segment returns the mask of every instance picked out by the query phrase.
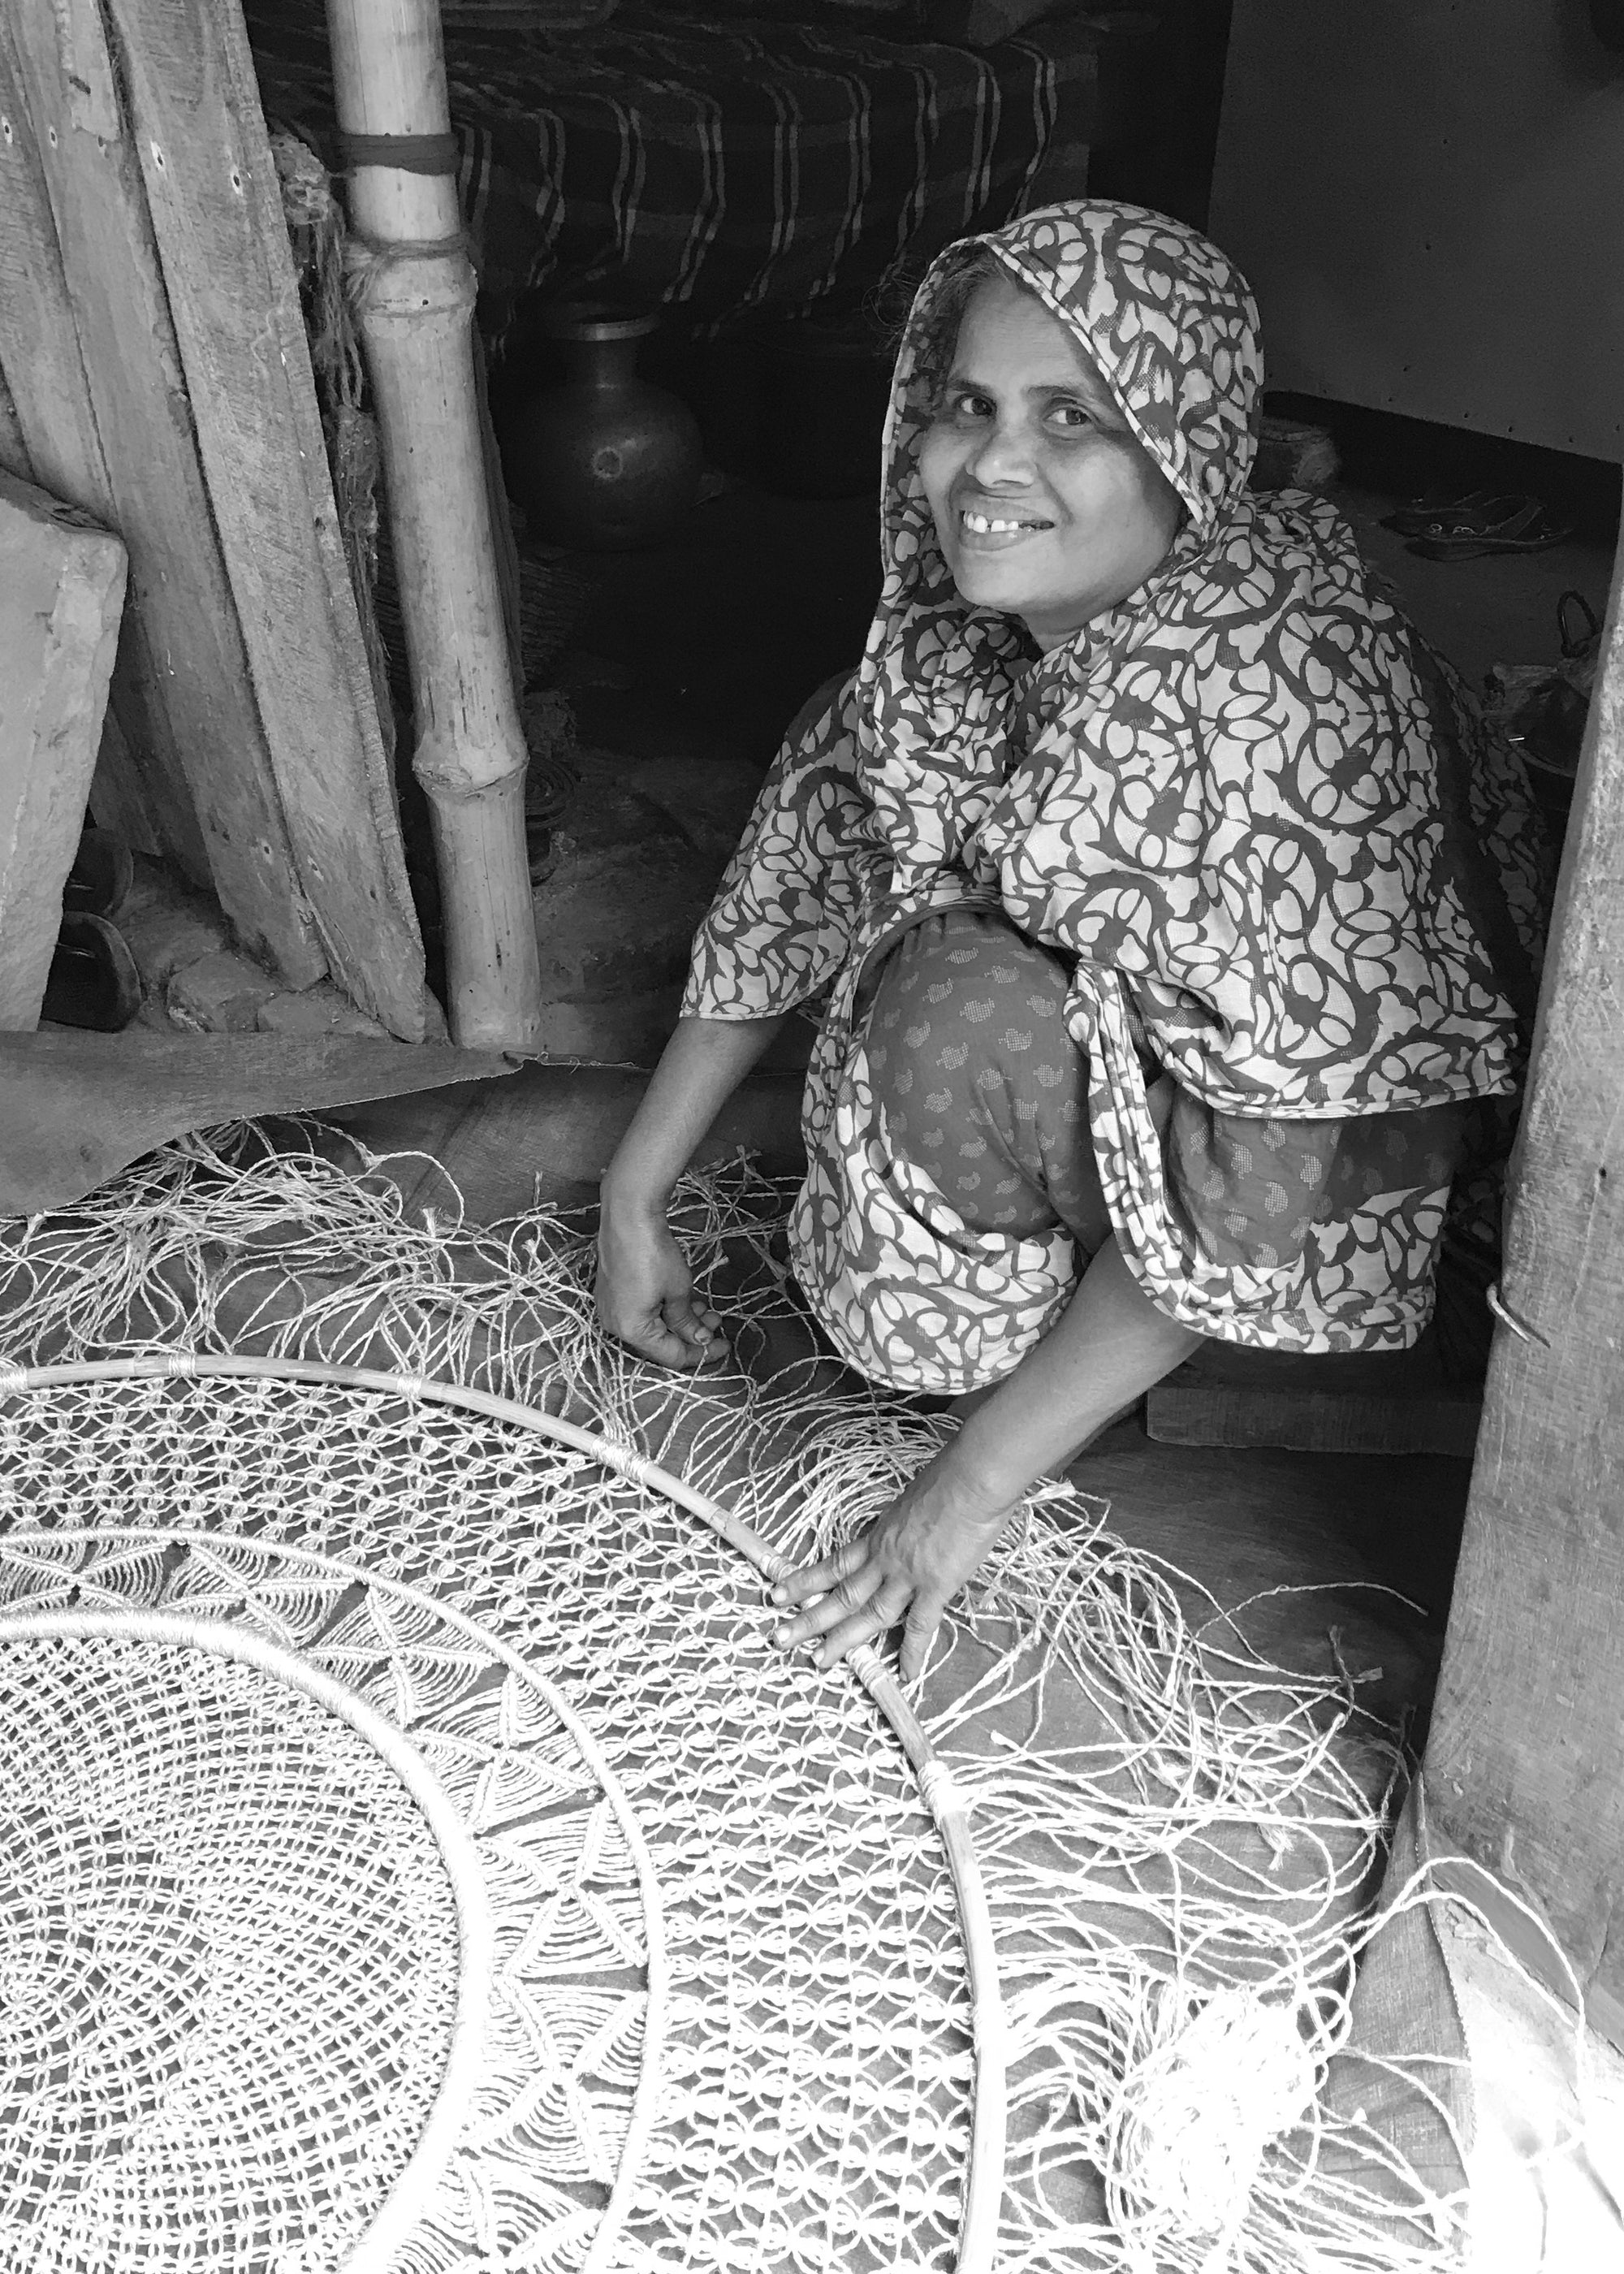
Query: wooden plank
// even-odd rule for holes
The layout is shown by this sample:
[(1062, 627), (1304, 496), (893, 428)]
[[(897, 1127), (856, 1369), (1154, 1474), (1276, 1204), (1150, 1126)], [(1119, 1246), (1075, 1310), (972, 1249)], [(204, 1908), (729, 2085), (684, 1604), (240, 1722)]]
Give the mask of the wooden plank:
[(1430, 1454), (1471, 1459), (1482, 1403), (1476, 1390), (1443, 1387), (1421, 1396), (1388, 1397), (1337, 1389), (1247, 1387), (1211, 1382), (1178, 1383), (1176, 1379), (1152, 1390), (1147, 1397), (1146, 1433), (1157, 1442), (1231, 1449), (1273, 1448), (1304, 1451), (1390, 1455)]
[[(102, 744), (90, 789), (89, 811), (94, 823), (117, 833), (132, 849), (157, 859), (168, 850), (162, 818), (142, 764), (129, 745), (112, 701), (104, 710)], [(28, 483), (34, 479), (34, 467), (14, 400), (0, 359), (0, 470)], [(196, 842), (197, 860), (207, 862), (188, 797), (184, 802), (184, 824)], [(121, 619), (121, 644), (134, 637), (128, 615)], [(81, 385), (83, 377), (76, 350), (74, 362)]]
[(1210, 1340), (1147, 1395), (1146, 1432), (1158, 1442), (1229, 1448), (1271, 1447), (1308, 1451), (1391, 1454), (1429, 1453), (1470, 1459), (1482, 1403), (1479, 1386), (1447, 1382), (1442, 1372), (1435, 1337), (1430, 1333), (1409, 1351), (1320, 1355), (1249, 1349)]
[(209, 491), (299, 875), (337, 976), (357, 1004), (405, 1039), (420, 1039), (443, 1024), (425, 985), (422, 943), (409, 889), (390, 777), (337, 522), (279, 190), (237, 0), (110, 0), (121, 69)]
[(102, 728), (125, 589), (127, 558), (122, 541), (41, 489), (0, 471), (0, 1029), (35, 1028), (62, 920), (63, 891), (79, 844)]
[[(6, 359), (38, 479), (119, 531), (131, 553), (131, 629), (115, 666), (114, 704), (129, 742), (142, 757), (160, 759), (149, 776), (166, 837), (195, 881), (212, 885), (243, 942), (295, 988), (312, 983), (327, 969), (293, 860), (191, 426), (166, 298), (129, 135), (109, 141), (74, 126), (52, 10), (24, 9), (13, 16), (16, 81), (25, 94), (40, 177), (49, 202), (34, 242), (51, 226), (62, 298), (39, 292), (6, 328), (25, 350)], [(49, 369), (32, 365), (33, 324), (43, 320), (51, 334)], [(23, 360), (29, 359), (28, 399), (18, 384)], [(100, 26), (91, 10), (81, 40)]]
[(32, 480), (33, 470), (16, 405), (4, 373), (4, 364), (0, 360), (0, 470), (25, 481)]
[(1624, 2043), (1624, 557), (1615, 573), (1599, 673), (1566, 844), (1507, 1222), (1500, 1301), (1521, 1331), (1498, 1327), (1435, 1716), (1425, 1763), (1429, 1799), (1447, 1835), (1545, 1911), (1583, 1988), (1591, 2024)]
[[(0, 355), (21, 456), (8, 444), (7, 469), (41, 485), (106, 525), (113, 523), (114, 510), (34, 133), (25, 111), (19, 63), (4, 13), (0, 13), (0, 198), (6, 221), (0, 231)], [(125, 817), (139, 824), (130, 840), (146, 851), (167, 850), (195, 884), (211, 883), (207, 852), (161, 697), (161, 684), (136, 609), (127, 606), (108, 719), (122, 719), (127, 741), (111, 744), (109, 765), (117, 775), (117, 802)]]

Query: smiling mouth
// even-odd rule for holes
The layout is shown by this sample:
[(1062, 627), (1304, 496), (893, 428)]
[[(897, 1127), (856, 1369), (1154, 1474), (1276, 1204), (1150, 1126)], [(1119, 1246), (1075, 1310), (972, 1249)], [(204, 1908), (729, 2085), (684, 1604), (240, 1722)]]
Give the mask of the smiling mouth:
[(961, 538), (981, 546), (1012, 545), (1027, 536), (1052, 529), (1053, 522), (1038, 516), (993, 513), (977, 508), (960, 508), (958, 516)]

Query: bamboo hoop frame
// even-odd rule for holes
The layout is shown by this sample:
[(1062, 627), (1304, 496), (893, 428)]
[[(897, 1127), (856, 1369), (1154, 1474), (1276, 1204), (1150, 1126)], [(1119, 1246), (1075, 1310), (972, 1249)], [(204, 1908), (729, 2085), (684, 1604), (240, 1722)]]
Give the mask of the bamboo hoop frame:
[[(973, 2118), (970, 2157), (961, 2217), (957, 2274), (992, 2274), (1002, 2201), (1006, 2141), (1007, 2034), (989, 1914), (963, 1791), (935, 1749), (892, 1671), (871, 1644), (850, 1652), (845, 1662), (864, 1686), (902, 1746), (947, 1856), (966, 1954), (973, 2036)], [(570, 1447), (646, 1490), (661, 1495), (699, 1521), (752, 1565), (771, 1585), (795, 1567), (729, 1510), (646, 1457), (574, 1423), (512, 1400), (421, 1376), (299, 1360), (220, 1357), (171, 1351), (165, 1355), (32, 1367), (0, 1359), (0, 1398), (94, 1382), (151, 1380), (260, 1379), (347, 1389), (471, 1412)]]
[[(619, 2170), (580, 2274), (605, 2274), (605, 2262), (628, 2216), (630, 2195), (659, 2109), (659, 2056), (665, 2044), (669, 2009), (671, 1970), (658, 1873), (643, 1833), (622, 1785), (592, 1733), (550, 1680), (471, 1618), (403, 1581), (363, 1573), (368, 1591), (427, 1613), (504, 1664), (540, 1697), (568, 1736), (602, 1790), (625, 1841), (638, 1881), (648, 1946), (644, 2054)], [(5, 1536), (11, 1546), (36, 1541), (46, 1547), (89, 1543), (162, 1541), (218, 1550), (220, 1535), (180, 1525), (109, 1525), (11, 1532)], [(387, 2245), (374, 2259), (371, 2248), (377, 2223), (345, 2263), (341, 2274), (383, 2274), (412, 2218), (426, 2201), (433, 2176), (426, 2162), (409, 2203), (402, 2195), (407, 2174), (396, 2187), (403, 2207), (396, 2220), (394, 2195), (378, 2216), (388, 2216)], [(357, 1567), (319, 1552), (275, 1542), (275, 1559), (311, 1572), (354, 1580)], [(467, 2076), (458, 2107), (440, 2162), (452, 2151), (465, 2112)], [(487, 1932), (484, 1959), (487, 1997), (494, 1936)], [(313, 1686), (328, 1679), (296, 1659)], [(10, 1379), (0, 1361), (0, 1397), (10, 1394)], [(243, 1534), (241, 1544), (262, 1553), (267, 1544)], [(102, 1378), (103, 1368), (57, 1370)], [(41, 1614), (29, 1616), (28, 1632), (41, 1631)], [(396, 1746), (405, 1742), (382, 1723)], [(372, 1713), (363, 1701), (355, 1701), (363, 1714)]]
[[(441, 1786), (416, 1749), (364, 1700), (292, 1653), (253, 1632), (215, 1621), (132, 1609), (21, 1612), (0, 1615), (0, 1646), (49, 1637), (68, 1639), (124, 1638), (192, 1648), (239, 1662), (274, 1678), (342, 1721), (388, 1764), (428, 1824), (452, 1886), (457, 1910), (460, 1960), (455, 2010), (447, 2061), (417, 2145), (364, 2233), (343, 2259), (343, 2274), (385, 2274), (433, 2190), (462, 2132), (480, 2066), (495, 1946), (495, 1930), (481, 1865), (471, 1840)], [(65, 1532), (41, 1536), (65, 1540)]]
[[(535, 1048), (541, 1028), (540, 978), (523, 810), (527, 749), (515, 700), (481, 425), (471, 329), (476, 291), (455, 175), (416, 172), (369, 159), (352, 169), (349, 195), (357, 318), (377, 410), (417, 734), (412, 768), (429, 801), (445, 921), (449, 1022), (454, 1041), (463, 1047)], [(438, 0), (327, 0), (337, 123), (346, 135), (440, 140), (449, 134), (450, 120)]]

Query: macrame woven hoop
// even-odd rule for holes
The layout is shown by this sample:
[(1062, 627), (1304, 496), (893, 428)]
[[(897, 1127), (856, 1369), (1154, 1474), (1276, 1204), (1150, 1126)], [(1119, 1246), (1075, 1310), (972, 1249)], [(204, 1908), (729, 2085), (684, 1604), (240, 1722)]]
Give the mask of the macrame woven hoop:
[[(1457, 2148), (1451, 2054), (1354, 2035), (1360, 1956), (1415, 1908), (1453, 1900), (1421, 1871), (1372, 1913), (1401, 1757), (1359, 1688), (1380, 1678), (1355, 1630), (1331, 1627), (1321, 1667), (1281, 1666), (1248, 1638), (1248, 1615), (1110, 1531), (1105, 1503), (1064, 1482), (1041, 1482), (939, 1630), (914, 1713), (875, 1653), (825, 1675), (775, 1650), (759, 1580), (846, 1540), (888, 1505), (954, 1427), (808, 1357), (774, 1241), (788, 1196), (746, 1164), (682, 1182), (673, 1213), (702, 1298), (727, 1313), (739, 1362), (713, 1378), (657, 1375), (603, 1335), (594, 1314), (592, 1224), (542, 1205), (479, 1229), (437, 1161), (366, 1155), (312, 1125), (308, 1150), (244, 1126), (165, 1147), (71, 1212), (0, 1226), (0, 1316), (19, 1365), (0, 1359), (0, 1600), (169, 1609), (173, 1593), (280, 1638), (395, 1720), (466, 1814), (499, 1923), (485, 2070), (440, 2188), (395, 2263), (406, 2274), (875, 2274), (898, 2269), (1064, 2274), (1444, 2274), (1457, 2263), (1464, 2201), (1429, 2142), (1416, 2165), (1385, 2119), (1389, 2097), (1420, 2093)], [(559, 1881), (531, 1853), (566, 1804), (477, 1821), (468, 1793), (521, 1772), (530, 1724), (489, 1714), (501, 1666), (557, 1701), (605, 1840)], [(345, 1599), (312, 1611), (289, 1573), (300, 1558), (340, 1570)], [(587, 1965), (582, 1918), (613, 1913), (621, 1953)], [(353, 1651), (340, 1629), (364, 1599), (371, 1619)]]
[(0, 2148), (0, 2255), (11, 2269), (149, 2269), (169, 2265), (375, 2268), (432, 2191), (455, 2140), (478, 2057), (491, 1935), (483, 1879), (468, 1836), (416, 1752), (357, 1699), (260, 1636), (213, 1623), (122, 1609), (0, 1616), (0, 1849), (7, 1890), (0, 2064), (6, 2114)]
[[(495, 1921), (496, 1951), (486, 2046), (462, 2135), (396, 2264), (404, 2269), (899, 2266), (987, 2267), (1003, 2175), (1001, 2031), (990, 1959), (974, 2004), (962, 1935), (989, 1932), (959, 1796), (898, 1695), (889, 1701), (902, 1743), (888, 1742), (872, 1698), (849, 1678), (797, 1686), (766, 1639), (771, 1619), (746, 1564), (673, 1510), (673, 1497), (710, 1507), (633, 1454), (549, 1416), (437, 1384), (305, 1364), (181, 1358), (9, 1373), (0, 1394), (0, 1600), (12, 1611), (202, 1615), (261, 1633), (409, 1736), (459, 1814), (478, 1856)], [(715, 1508), (713, 1519), (775, 1569), (774, 1554)], [(312, 2274), (330, 2261), (307, 2255), (275, 2274)]]

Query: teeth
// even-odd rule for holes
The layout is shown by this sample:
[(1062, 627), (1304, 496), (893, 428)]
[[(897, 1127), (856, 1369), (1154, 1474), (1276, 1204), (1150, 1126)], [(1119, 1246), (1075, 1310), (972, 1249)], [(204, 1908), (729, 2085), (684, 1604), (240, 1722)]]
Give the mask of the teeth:
[(962, 520), (966, 527), (978, 533), (1000, 533), (1044, 526), (1042, 522), (1010, 519), (996, 519), (966, 509), (962, 514)]

